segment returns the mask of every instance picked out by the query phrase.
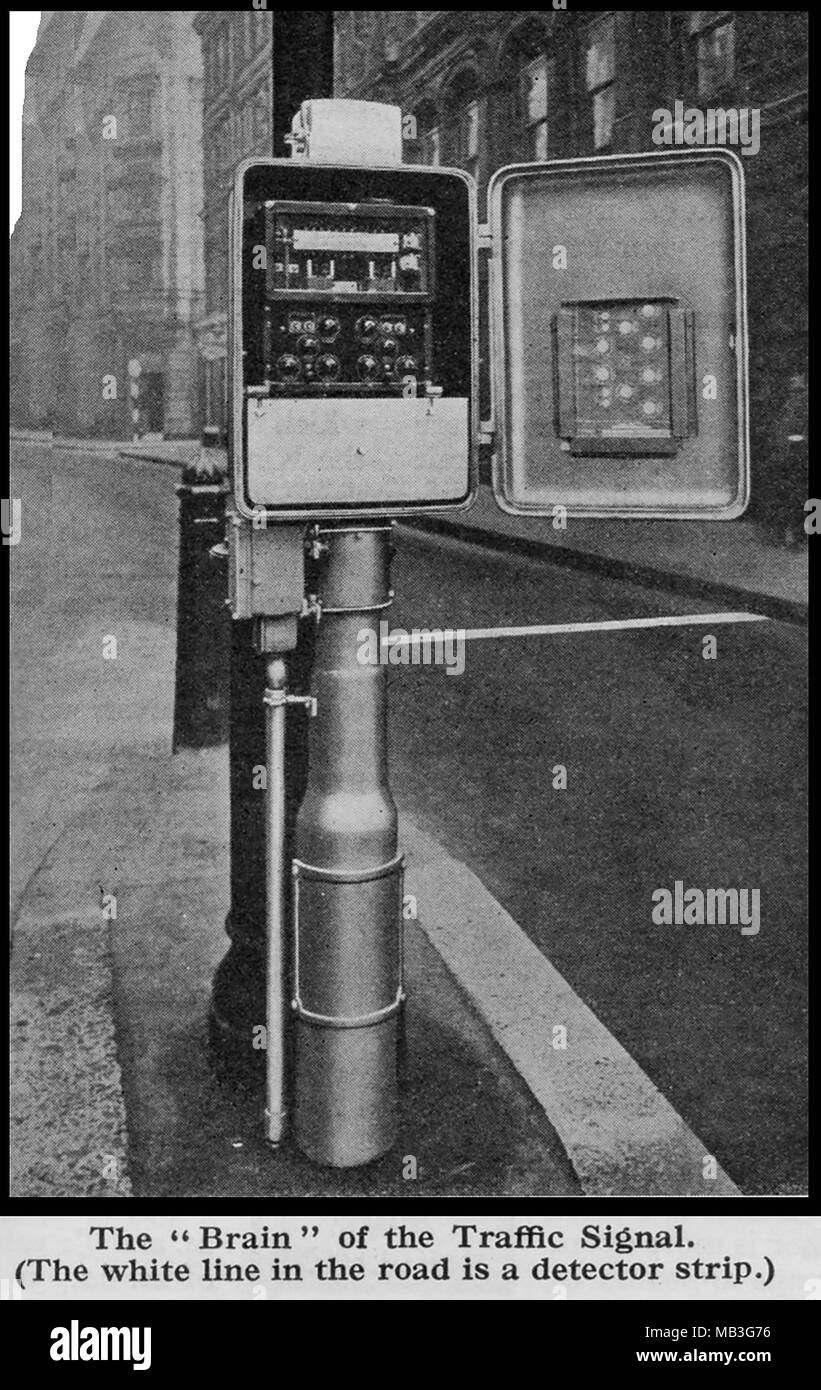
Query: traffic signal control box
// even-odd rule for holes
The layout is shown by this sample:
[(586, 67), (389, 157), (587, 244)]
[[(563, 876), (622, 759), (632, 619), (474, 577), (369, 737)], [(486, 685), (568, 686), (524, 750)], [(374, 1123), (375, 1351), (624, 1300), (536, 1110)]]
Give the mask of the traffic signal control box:
[[(232, 218), (231, 427), (236, 506), (239, 517), (289, 520), (410, 514), (469, 505), (475, 493), (479, 441), (491, 445), (493, 492), (502, 509), (520, 514), (647, 518), (728, 519), (742, 514), (749, 496), (746, 302), (742, 165), (733, 152), (716, 148), (508, 166), (495, 174), (488, 189), (488, 223), (478, 227), (474, 181), (460, 170), (398, 166), (375, 168), (295, 160), (251, 159), (236, 172)], [(477, 246), (490, 261), (490, 375), (492, 419), (478, 419)]]
[(461, 170), (339, 167), (294, 160), (252, 160), (240, 167), (236, 178), (233, 213), (232, 436), (238, 514), (286, 519), (411, 513), (433, 507), (465, 506), (472, 498), (476, 455), (474, 186)]

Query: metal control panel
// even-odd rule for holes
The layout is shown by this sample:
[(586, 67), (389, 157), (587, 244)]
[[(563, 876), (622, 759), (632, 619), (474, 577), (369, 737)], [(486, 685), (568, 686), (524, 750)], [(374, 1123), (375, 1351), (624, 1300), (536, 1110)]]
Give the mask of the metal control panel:
[(434, 508), (467, 506), (474, 494), (478, 430), (476, 393), (475, 184), (463, 171), (400, 167), (369, 169), (286, 160), (248, 160), (237, 170), (232, 211), (231, 436), (237, 513), (242, 517), (288, 519), (406, 514)]
[(433, 356), (433, 313), (435, 282), (435, 210), (431, 208), (386, 208), (377, 204), (349, 205), (305, 204), (272, 201), (266, 205), (267, 284), (265, 381), (275, 392), (314, 395), (411, 395), (435, 380)]
[(652, 299), (565, 303), (553, 318), (555, 433), (570, 445), (570, 452), (580, 456), (675, 455), (679, 441), (696, 432), (697, 426), (692, 313), (681, 308), (676, 300)]

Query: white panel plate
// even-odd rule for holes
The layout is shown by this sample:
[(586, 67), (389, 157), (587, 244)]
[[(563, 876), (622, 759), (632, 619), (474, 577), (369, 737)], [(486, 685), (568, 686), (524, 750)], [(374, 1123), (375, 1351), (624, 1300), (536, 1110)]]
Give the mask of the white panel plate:
[(247, 408), (248, 495), (253, 505), (274, 507), (388, 505), (409, 502), (460, 503), (469, 492), (469, 448), (468, 403), (467, 398), (353, 399), (341, 398), (276, 398), (251, 401)]

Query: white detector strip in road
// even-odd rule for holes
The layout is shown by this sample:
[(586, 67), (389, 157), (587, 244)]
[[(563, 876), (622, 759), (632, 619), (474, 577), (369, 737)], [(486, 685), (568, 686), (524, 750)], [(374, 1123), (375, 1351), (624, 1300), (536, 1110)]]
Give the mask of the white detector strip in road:
[(406, 634), (389, 634), (385, 639), (385, 645), (399, 647), (412, 647), (426, 644), (433, 638), (451, 641), (457, 639), (464, 641), (517, 637), (540, 636), (615, 631), (649, 628), (698, 625), (713, 626), (724, 624), (771, 621), (767, 616), (746, 612), (727, 612), (707, 614), (667, 615), (617, 620), (472, 629), (433, 629)]

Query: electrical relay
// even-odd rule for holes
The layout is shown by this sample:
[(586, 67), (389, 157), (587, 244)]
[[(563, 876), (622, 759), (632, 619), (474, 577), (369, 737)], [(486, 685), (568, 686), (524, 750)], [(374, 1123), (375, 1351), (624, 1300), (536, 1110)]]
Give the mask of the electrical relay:
[(375, 203), (350, 205), (269, 201), (266, 205), (266, 305), (264, 327), (265, 384), (273, 394), (393, 396), (416, 392), (418, 384), (432, 381), (435, 211), (424, 207), (385, 207)]

